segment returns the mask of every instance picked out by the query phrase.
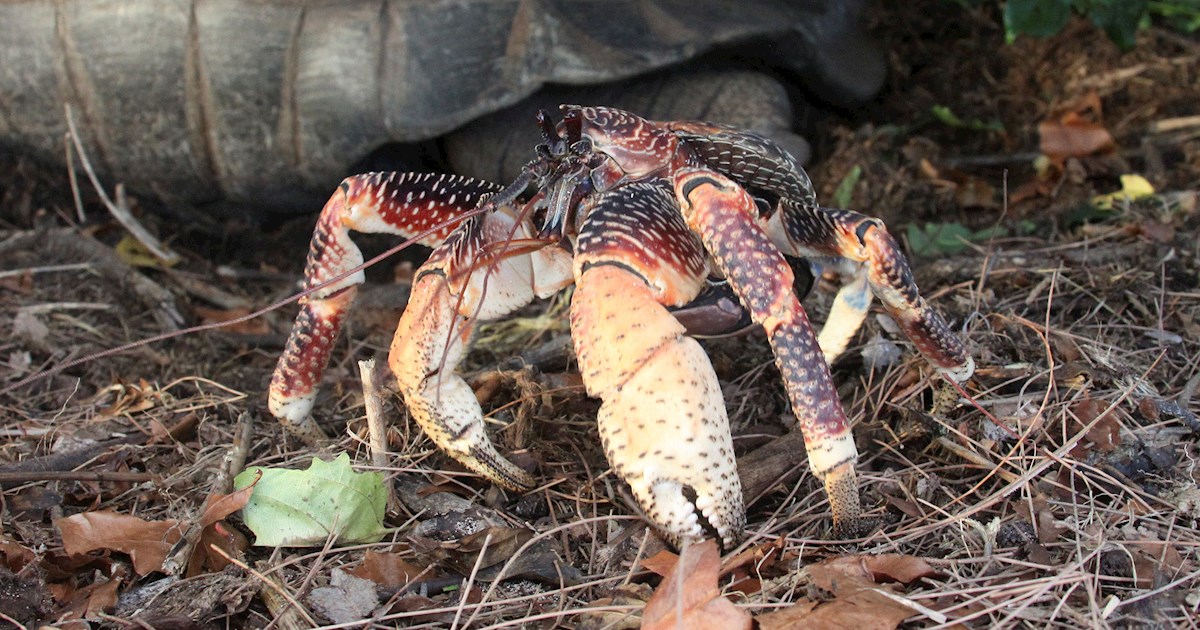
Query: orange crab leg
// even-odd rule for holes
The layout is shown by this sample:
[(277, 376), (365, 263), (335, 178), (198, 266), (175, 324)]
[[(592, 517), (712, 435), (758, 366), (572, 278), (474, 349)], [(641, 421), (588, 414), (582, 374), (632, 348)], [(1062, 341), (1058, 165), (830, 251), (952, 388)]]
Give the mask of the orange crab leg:
[(527, 490), (535, 486), (534, 478), (499, 454), (487, 436), (482, 411), (473, 391), (455, 370), (466, 349), (477, 321), (499, 318), (528, 303), (536, 296), (547, 297), (572, 282), (568, 253), (556, 247), (510, 255), (498, 254), (491, 245), (507, 243), (511, 239), (529, 239), (532, 232), (528, 221), (518, 222), (512, 208), (500, 208), (493, 212), (472, 218), (431, 254), (427, 262), (418, 270), (409, 302), (396, 329), (388, 361), (411, 416), (438, 447), (471, 470), (510, 490)]
[(683, 217), (700, 238), (757, 323), (765, 329), (808, 451), (810, 470), (823, 480), (830, 500), (836, 532), (854, 532), (861, 522), (861, 509), (854, 468), (857, 452), (847, 419), (841, 406), (827, 365), (810, 322), (792, 290), (793, 273), (786, 261), (757, 221), (755, 204), (746, 191), (727, 178), (708, 169), (682, 169), (674, 175), (674, 188)]
[[(363, 261), (362, 253), (350, 238), (350, 231), (388, 233), (411, 237), (434, 228), (420, 243), (432, 246), (438, 244), (459, 225), (461, 217), (476, 206), (483, 195), (497, 192), (501, 188), (489, 183), (456, 176), (403, 173), (370, 173), (347, 178), (326, 204), (318, 219), (307, 260), (304, 285), (306, 289), (317, 287), (359, 266)], [(309, 442), (319, 441), (325, 435), (309, 415), (333, 345), (364, 275), (358, 272), (314, 291), (300, 301), (301, 308), (274, 373), (269, 390), (269, 409), (289, 431)]]
[(576, 287), (571, 307), (572, 336), (587, 393), (604, 400), (598, 415), (599, 431), (607, 456), (616, 473), (626, 481), (650, 520), (675, 544), (702, 539), (709, 526), (729, 548), (740, 537), (744, 522), (744, 506), (725, 407), (717, 377), (703, 349), (665, 307), (689, 303), (700, 291), (707, 269), (704, 248), (679, 217), (672, 192), (663, 182), (633, 184), (599, 198), (580, 231), (575, 260)]
[[(786, 201), (781, 202), (781, 211), (772, 216), (768, 229), (774, 239), (786, 252), (809, 257), (835, 257), (849, 262), (854, 268), (854, 280), (839, 292), (826, 329), (833, 328), (840, 352), (861, 323), (869, 306), (870, 296), (866, 290), (868, 285), (924, 357), (955, 381), (968, 379), (974, 369), (974, 363), (961, 341), (951, 330), (941, 314), (929, 305), (920, 294), (908, 264), (898, 245), (881, 221), (855, 212), (815, 207)], [(822, 341), (827, 341), (823, 330)]]

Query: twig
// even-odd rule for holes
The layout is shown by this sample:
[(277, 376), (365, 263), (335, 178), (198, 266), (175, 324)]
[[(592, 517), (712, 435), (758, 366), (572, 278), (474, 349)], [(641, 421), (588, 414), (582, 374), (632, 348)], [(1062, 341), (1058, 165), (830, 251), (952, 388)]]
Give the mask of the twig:
[[(460, 597), (460, 604), (457, 608), (451, 626), (451, 630), (457, 629), (471, 589), (472, 588), (489, 545), (492, 539), (492, 535), (490, 530), (485, 536), (482, 546), (475, 560), (474, 565), (466, 583), (462, 589)], [(503, 573), (497, 575), (497, 581), (503, 578)]]
[(871, 588), (870, 591), (889, 599), (903, 606), (908, 607), (924, 615), (936, 623), (947, 623), (948, 617), (944, 614), (919, 604), (912, 600), (890, 592), (884, 589), (875, 588)]
[(44, 481), (79, 481), (102, 482), (125, 482), (138, 483), (154, 481), (158, 478), (151, 473), (137, 472), (102, 471), (31, 471), (29, 472), (0, 472), (0, 486), (5, 486)]
[(365, 413), (368, 425), (372, 465), (380, 469), (387, 465), (387, 452), (386, 429), (383, 418), (383, 407), (378, 385), (375, 378), (376, 370), (375, 358), (358, 361), (364, 396)]
[[(358, 361), (363, 388), (365, 412), (368, 426), (372, 465), (379, 469), (385, 469), (388, 463), (387, 427), (384, 415), (381, 391), (376, 378), (377, 373), (375, 358)], [(398, 512), (400, 507), (394, 488), (394, 484), (388, 483), (387, 488), (387, 505), (389, 511)]]
[(239, 416), (237, 431), (232, 445), (226, 455), (226, 465), (223, 475), (215, 489), (222, 493), (229, 493), (233, 488), (233, 479), (244, 469), (250, 445), (253, 439), (254, 427), (254, 414), (244, 410)]
[(108, 196), (95, 173), (82, 145), (69, 104), (65, 104), (64, 109), (70, 137), (84, 170), (104, 205), (119, 223), (144, 247), (167, 266), (173, 265), (181, 260), (180, 256), (166, 247), (137, 221), (127, 207), (123, 184), (117, 184), (116, 189), (117, 203)]
[(961, 458), (977, 465), (986, 470), (992, 470), (1005, 481), (1011, 483), (1016, 483), (1020, 480), (1019, 476), (1009, 471), (1005, 470), (998, 465), (979, 454), (962, 446), (945, 436), (941, 436), (935, 441), (938, 445), (950, 451)]
[(78, 179), (75, 170), (75, 161), (71, 151), (72, 147), (71, 143), (72, 135), (69, 133), (63, 135), (63, 143), (66, 162), (68, 166), (68, 173), (69, 181), (78, 219), (81, 224), (86, 223), (86, 216), (78, 183)]
[(50, 265), (0, 271), (0, 278), (20, 276), (27, 274), (49, 273), (66, 271), (85, 270), (89, 270), (93, 268), (92, 263), (72, 263), (68, 264)]
[(1189, 116), (1170, 118), (1156, 121), (1150, 124), (1148, 130), (1150, 133), (1157, 134), (1166, 133), (1196, 127), (1200, 127), (1200, 115)]

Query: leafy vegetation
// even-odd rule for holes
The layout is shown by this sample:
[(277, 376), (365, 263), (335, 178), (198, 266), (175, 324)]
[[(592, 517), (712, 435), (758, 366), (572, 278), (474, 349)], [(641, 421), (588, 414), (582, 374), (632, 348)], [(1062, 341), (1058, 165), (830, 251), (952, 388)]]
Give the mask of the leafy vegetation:
[(1004, 5), (1004, 23), (1009, 44), (1019, 35), (1045, 37), (1057, 33), (1065, 26), (1072, 15), (1077, 13), (1089, 19), (1105, 32), (1122, 49), (1127, 50), (1133, 47), (1137, 30), (1149, 23), (1151, 17), (1161, 18), (1168, 26), (1187, 33), (1193, 33), (1200, 29), (1200, 0), (1007, 0)]

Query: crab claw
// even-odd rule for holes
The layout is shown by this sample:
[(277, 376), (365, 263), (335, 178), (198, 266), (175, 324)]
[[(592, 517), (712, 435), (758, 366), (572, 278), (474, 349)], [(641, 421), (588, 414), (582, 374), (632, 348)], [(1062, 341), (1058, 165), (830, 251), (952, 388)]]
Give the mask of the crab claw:
[(640, 506), (673, 544), (702, 539), (709, 532), (715, 532), (729, 549), (737, 540), (744, 525), (744, 507), (726, 412), (716, 374), (699, 343), (686, 335), (684, 327), (658, 302), (643, 277), (622, 266), (603, 264), (588, 267), (579, 275), (571, 309), (572, 334), (581, 370), (589, 394), (604, 400), (598, 416), (599, 431), (610, 465), (629, 485)]
[[(537, 483), (530, 474), (513, 464), (499, 453), (487, 436), (480, 406), (468, 384), (452, 370), (460, 360), (471, 333), (471, 326), (455, 309), (456, 297), (452, 295), (444, 275), (430, 273), (424, 276), (414, 285), (410, 301), (396, 331), (389, 361), (412, 417), (437, 446), (469, 469), (510, 490), (526, 491)], [(449, 373), (442, 369), (443, 365), (449, 368)]]
[(512, 254), (498, 251), (491, 245), (530, 238), (532, 228), (527, 221), (519, 221), (509, 207), (469, 220), (433, 253), (418, 271), (409, 302), (396, 329), (388, 361), (412, 418), (438, 447), (471, 470), (510, 490), (524, 491), (536, 486), (535, 478), (502, 456), (488, 438), (480, 404), (468, 384), (455, 370), (464, 355), (477, 321), (499, 318), (528, 303), (536, 296), (552, 295), (570, 281), (570, 267), (565, 252), (552, 247), (532, 252)]

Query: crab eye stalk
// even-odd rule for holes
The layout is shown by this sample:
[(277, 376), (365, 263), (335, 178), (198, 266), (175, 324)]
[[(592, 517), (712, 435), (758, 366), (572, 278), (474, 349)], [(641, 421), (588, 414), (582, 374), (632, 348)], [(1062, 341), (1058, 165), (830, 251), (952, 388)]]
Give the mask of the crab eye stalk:
[(566, 134), (566, 138), (573, 146), (583, 140), (582, 133), (582, 115), (581, 111), (577, 106), (569, 109), (564, 108), (564, 112), (562, 121)]
[(539, 110), (535, 116), (536, 123), (539, 127), (546, 144), (549, 148), (559, 146), (563, 139), (559, 135), (546, 110)]

